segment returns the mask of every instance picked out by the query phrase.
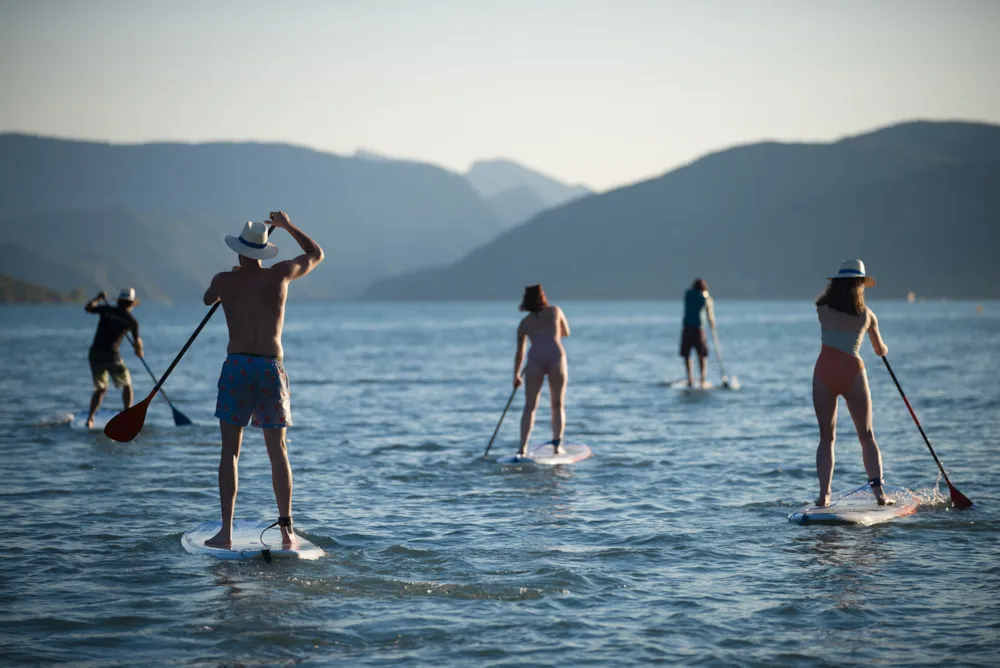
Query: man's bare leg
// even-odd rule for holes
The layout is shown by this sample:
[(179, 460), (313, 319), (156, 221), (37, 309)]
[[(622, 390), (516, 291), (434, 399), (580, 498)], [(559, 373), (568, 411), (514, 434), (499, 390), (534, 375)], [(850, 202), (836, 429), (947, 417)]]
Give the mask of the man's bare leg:
[(700, 371), (701, 383), (701, 387), (705, 388), (706, 384), (707, 362), (707, 358), (703, 356), (699, 356)]
[(689, 355), (684, 358), (685, 367), (688, 380), (688, 386), (693, 388), (694, 384), (693, 375), (693, 370), (691, 360)]
[(232, 544), (232, 527), (235, 504), (238, 488), (238, 462), (243, 432), (243, 428), (238, 426), (220, 422), (222, 441), (222, 450), (218, 474), (222, 520), (222, 528), (215, 536), (205, 541), (207, 546), (231, 548)]
[(133, 390), (131, 385), (128, 385), (123, 388), (122, 393), (122, 398), (123, 402), (124, 410), (126, 410), (131, 407), (133, 399)]
[(102, 402), (105, 391), (104, 389), (96, 389), (92, 395), (90, 406), (90, 411), (86, 423), (87, 429), (92, 429), (93, 427), (95, 415)]
[[(278, 508), (279, 517), (292, 517), (292, 501), (293, 479), (289, 460), (287, 455), (286, 432), (285, 428), (278, 429), (263, 429), (265, 443), (271, 466), (272, 482)], [(294, 547), (296, 543), (294, 533), (290, 532), (288, 527), (281, 526), (282, 542), (284, 547)]]

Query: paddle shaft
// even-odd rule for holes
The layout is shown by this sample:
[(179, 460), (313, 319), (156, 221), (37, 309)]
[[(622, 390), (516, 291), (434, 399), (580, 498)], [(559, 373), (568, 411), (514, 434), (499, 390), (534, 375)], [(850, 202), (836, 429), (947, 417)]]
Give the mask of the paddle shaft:
[(515, 387), (511, 393), (501, 416), (485, 451), (482, 457), (486, 457), (496, 437), (501, 425), (517, 391), (517, 387)]
[(888, 361), (884, 355), (882, 359), (910, 414), (941, 472), (950, 489), (953, 487), (943, 466), (936, 454), (916, 415), (910, 404)]
[(711, 331), (716, 353), (720, 366), (723, 378), (727, 378), (721, 348), (714, 324), (710, 327)]

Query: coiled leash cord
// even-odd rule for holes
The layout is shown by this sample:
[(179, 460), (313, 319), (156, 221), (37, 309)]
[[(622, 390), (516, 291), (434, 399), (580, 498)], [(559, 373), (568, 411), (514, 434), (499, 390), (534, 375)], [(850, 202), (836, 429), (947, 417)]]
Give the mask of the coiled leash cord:
[(279, 517), (278, 521), (270, 525), (263, 530), (260, 535), (260, 542), (263, 547), (261, 551), (263, 559), (267, 563), (271, 563), (272, 559), (271, 552), (271, 546), (263, 541), (263, 536), (266, 531), (276, 527), (287, 527), (290, 534), (293, 532), (292, 527), (292, 518), (290, 517)]

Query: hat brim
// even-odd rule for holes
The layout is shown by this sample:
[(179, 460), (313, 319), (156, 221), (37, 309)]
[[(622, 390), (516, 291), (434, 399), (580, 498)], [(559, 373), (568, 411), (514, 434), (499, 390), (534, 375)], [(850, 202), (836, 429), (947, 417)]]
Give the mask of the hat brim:
[(249, 247), (242, 243), (239, 237), (228, 235), (225, 238), (225, 242), (229, 248), (240, 255), (253, 259), (262, 260), (266, 260), (274, 258), (278, 253), (277, 247), (273, 243), (268, 242), (265, 248), (257, 249)]
[(871, 287), (875, 286), (877, 282), (875, 278), (871, 276), (834, 276), (830, 277), (826, 277), (830, 280), (850, 278), (865, 278), (865, 287)]

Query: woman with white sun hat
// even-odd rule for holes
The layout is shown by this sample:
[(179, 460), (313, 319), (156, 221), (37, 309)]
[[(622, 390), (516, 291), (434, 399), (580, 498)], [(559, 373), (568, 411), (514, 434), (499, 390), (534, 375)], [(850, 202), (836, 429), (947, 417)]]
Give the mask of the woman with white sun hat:
[(864, 290), (877, 284), (875, 278), (867, 274), (864, 263), (860, 260), (849, 260), (842, 263), (836, 275), (830, 277), (826, 291), (816, 300), (817, 312), (821, 328), (822, 347), (814, 369), (813, 384), (813, 402), (819, 426), (820, 440), (816, 460), (820, 491), (816, 506), (829, 506), (834, 463), (834, 451), (838, 396), (844, 396), (861, 442), (864, 463), (870, 486), (880, 505), (893, 504), (893, 500), (887, 498), (882, 488), (882, 465), (881, 454), (873, 434), (871, 397), (864, 363), (860, 355), (863, 336), (867, 332), (876, 356), (885, 356), (889, 350), (880, 335), (877, 317), (864, 303)]

